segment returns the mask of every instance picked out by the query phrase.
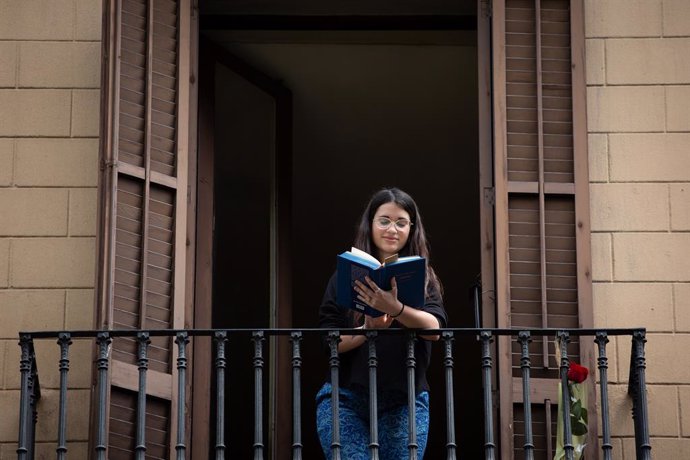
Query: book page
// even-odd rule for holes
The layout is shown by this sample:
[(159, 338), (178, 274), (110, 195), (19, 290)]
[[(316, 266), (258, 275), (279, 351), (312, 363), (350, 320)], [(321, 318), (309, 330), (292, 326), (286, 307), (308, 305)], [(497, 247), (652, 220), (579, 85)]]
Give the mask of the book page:
[(351, 247), (351, 253), (356, 256), (374, 263), (379, 266), (381, 265), (379, 261), (374, 257), (368, 253), (355, 247)]

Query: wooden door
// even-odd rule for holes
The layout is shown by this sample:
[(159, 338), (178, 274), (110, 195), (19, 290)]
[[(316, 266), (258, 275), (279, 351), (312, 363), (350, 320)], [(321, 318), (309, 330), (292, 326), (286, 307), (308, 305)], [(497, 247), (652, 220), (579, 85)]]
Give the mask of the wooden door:
[[(103, 329), (171, 329), (185, 327), (185, 284), (188, 267), (186, 257), (189, 149), (191, 57), (190, 34), (192, 21), (190, 0), (109, 0), (104, 3), (101, 156), (101, 168), (99, 214), (99, 261), (97, 291), (97, 327)], [(175, 442), (177, 400), (174, 338), (155, 337), (151, 339), (149, 350), (146, 422), (146, 458), (171, 458)], [(135, 445), (136, 416), (138, 391), (137, 344), (134, 339), (117, 339), (112, 342), (107, 402), (108, 412), (108, 431), (107, 454), (110, 459), (131, 458)]]
[[(579, 0), (494, 0), (491, 9), (492, 18), (494, 155), (497, 326), (505, 328), (575, 328), (592, 326), (590, 235), (585, 107), (583, 1)], [(531, 345), (535, 457), (552, 458), (547, 449), (554, 446), (556, 420), (558, 364), (555, 359), (553, 338), (535, 339)], [(524, 412), (520, 374), (520, 348), (516, 342), (501, 338), (498, 342), (501, 440), (501, 458), (521, 458), (524, 439)], [(579, 342), (575, 337), (569, 348), (570, 359), (583, 362), (592, 369), (595, 362), (592, 341)], [(596, 434), (596, 416), (589, 416), (590, 431)], [(589, 401), (594, 401), (593, 386)]]

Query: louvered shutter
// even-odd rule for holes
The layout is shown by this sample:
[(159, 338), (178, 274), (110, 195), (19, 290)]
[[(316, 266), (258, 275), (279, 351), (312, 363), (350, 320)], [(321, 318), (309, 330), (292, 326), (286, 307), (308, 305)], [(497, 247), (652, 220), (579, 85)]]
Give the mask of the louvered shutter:
[[(163, 329), (184, 327), (185, 249), (186, 245), (190, 58), (190, 1), (156, 0), (109, 0), (105, 2), (102, 140), (102, 166), (99, 245), (101, 264), (98, 283), (99, 327), (105, 329)], [(170, 338), (153, 337), (149, 349), (146, 427), (147, 458), (169, 458), (175, 427), (176, 393), (175, 346)], [(131, 458), (135, 443), (137, 389), (137, 345), (135, 339), (117, 339), (112, 343), (108, 400), (108, 455), (110, 459)]]
[[(585, 112), (583, 6), (581, 0), (494, 0), (492, 11), (495, 188), (496, 198), (496, 259), (497, 321), (499, 327), (524, 328), (576, 328), (592, 326), (588, 206), (588, 187)], [(555, 446), (558, 364), (555, 359), (553, 338), (535, 338), (531, 344), (533, 428), (536, 458), (553, 458), (546, 448)], [(502, 458), (522, 458), (524, 427), (519, 344), (502, 337), (498, 343), (501, 437)], [(569, 348), (570, 358), (592, 366), (593, 360), (591, 341), (581, 343), (574, 337)], [(596, 417), (589, 416), (590, 430), (596, 433)]]

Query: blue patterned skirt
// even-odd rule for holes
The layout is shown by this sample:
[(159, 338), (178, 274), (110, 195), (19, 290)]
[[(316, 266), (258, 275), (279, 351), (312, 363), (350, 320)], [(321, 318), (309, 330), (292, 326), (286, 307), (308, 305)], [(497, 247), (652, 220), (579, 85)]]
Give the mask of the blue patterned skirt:
[[(369, 460), (369, 445), (370, 441), (369, 420), (368, 390), (363, 388), (341, 388), (339, 392), (339, 408), (341, 455), (342, 460)], [(378, 409), (379, 459), (384, 460), (396, 460), (409, 458), (408, 443), (408, 411), (407, 396), (399, 393), (393, 394), (380, 391), (377, 398)], [(325, 383), (316, 395), (316, 409), (317, 431), (326, 459), (331, 460), (332, 424), (331, 399), (332, 388), (330, 383)], [(428, 436), (429, 424), (429, 393), (425, 391), (417, 395), (415, 417), (417, 432), (418, 458), (423, 458)]]

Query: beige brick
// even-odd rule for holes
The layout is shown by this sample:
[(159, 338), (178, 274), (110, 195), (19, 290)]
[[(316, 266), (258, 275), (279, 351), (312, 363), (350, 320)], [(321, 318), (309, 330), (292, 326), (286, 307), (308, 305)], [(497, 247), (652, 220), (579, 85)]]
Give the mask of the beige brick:
[(37, 236), (66, 235), (67, 229), (67, 201), (68, 195), (67, 190), (6, 188), (0, 190), (0, 213), (3, 217), (0, 221), (0, 236)]
[(73, 39), (74, 17), (73, 0), (27, 0), (23, 1), (9, 0), (0, 0), (0, 39), (21, 40), (48, 40), (52, 39), (63, 40), (69, 40)]
[[(37, 442), (35, 445), (35, 460), (48, 460), (56, 458), (56, 447), (57, 445), (55, 441), (49, 442)], [(67, 448), (67, 458), (81, 459), (85, 459), (89, 458), (88, 442), (72, 442), (68, 441), (66, 446)], [(12, 450), (8, 450), (8, 458), (16, 458), (16, 453)], [(11, 447), (16, 450), (16, 445)], [(1, 456), (0, 455), (0, 459), (6, 458)]]
[(672, 331), (674, 318), (673, 307), (673, 288), (672, 284), (652, 283), (593, 283), (593, 296), (595, 323), (596, 327), (638, 327), (643, 325), (650, 331)]
[(589, 134), (588, 139), (589, 178), (590, 182), (607, 182), (609, 179), (608, 154), (608, 136), (604, 134)]
[(19, 87), (50, 87), (54, 88), (63, 87), (96, 88), (99, 86), (100, 70), (100, 43), (96, 42), (29, 42), (20, 44)]
[[(675, 383), (682, 384), (690, 384), (690, 368), (686, 365), (679, 365), (679, 357), (684, 356), (688, 349), (690, 349), (690, 334), (647, 334), (647, 341), (645, 349), (646, 365), (646, 380), (648, 384), (671, 384)], [(629, 366), (629, 355), (627, 355), (627, 360), (623, 360), (626, 355), (621, 354), (619, 357), (619, 364), (622, 371), (628, 372)], [(630, 349), (630, 343), (626, 348)]]
[(94, 328), (94, 294), (93, 289), (81, 289), (77, 290), (67, 290), (65, 324), (65, 328), (75, 330), (88, 330)]
[[(67, 438), (76, 441), (88, 441), (89, 423), (89, 417), (84, 414), (89, 414), (90, 400), (90, 392), (86, 390), (72, 390), (68, 392), (67, 401)], [(36, 427), (36, 439), (38, 442), (45, 441), (54, 441), (56, 437), (56, 428), (58, 424), (59, 391), (55, 390), (42, 391), (41, 403), (39, 410), (38, 418), (39, 422)]]
[(20, 389), (20, 382), (19, 365), (21, 357), (20, 349), (16, 336), (15, 339), (8, 342), (6, 342), (5, 366), (2, 370), (5, 376), (5, 388), (15, 390)]
[[(0, 442), (17, 442), (18, 426), (18, 417), (14, 415), (19, 413), (19, 409), (20, 391), (0, 391), (0, 407), (2, 407), (3, 413), (9, 416), (0, 417)], [(13, 413), (13, 417), (8, 415)]]
[(5, 376), (6, 372), (5, 371), (6, 349), (7, 344), (12, 342), (8, 340), (0, 340), (0, 389), (5, 389)]
[(9, 286), (9, 268), (10, 240), (0, 238), (0, 288)]
[(91, 377), (92, 367), (90, 364), (94, 361), (93, 356), (93, 352), (94, 348), (91, 341), (87, 340), (79, 340), (75, 339), (69, 350), (70, 367), (68, 384), (69, 388), (80, 388), (87, 389), (91, 387), (92, 381)]
[(686, 0), (663, 0), (663, 32), (664, 36), (690, 36), (690, 3)]
[(91, 136), (96, 138), (99, 134), (99, 118), (100, 94), (98, 90), (74, 90), (73, 95), (72, 124), (72, 136), (83, 137)]
[(13, 287), (94, 287), (95, 242), (93, 238), (31, 238), (13, 240), (11, 247), (12, 268), (11, 281)]
[[(688, 458), (688, 452), (690, 452), (690, 439), (651, 437), (651, 448), (652, 458), (656, 459), (671, 460), (684, 460)], [(637, 459), (634, 439), (629, 439), (624, 444), (624, 451), (625, 459)]]
[(609, 385), (608, 389), (609, 395), (609, 404), (610, 426), (612, 436), (629, 436), (634, 434), (634, 429), (631, 415), (632, 405), (632, 401), (627, 392), (627, 384), (625, 385)]
[(690, 38), (667, 38), (661, 39), (656, 38), (652, 39), (619, 39), (607, 40), (606, 47), (606, 83), (613, 84), (679, 84), (690, 82), (690, 55), (687, 51), (690, 47)]
[(0, 42), (0, 87), (14, 87), (16, 84), (17, 50), (17, 45), (13, 42)]
[(679, 394), (680, 405), (681, 423), (681, 436), (690, 437), (690, 386), (678, 386)]
[(626, 86), (622, 87), (587, 87), (587, 103), (588, 129), (592, 132), (650, 132), (661, 131), (665, 130), (664, 87), (638, 86)]
[(605, 40), (599, 39), (586, 39), (586, 83), (589, 85), (601, 85), (605, 83)]
[(11, 106), (12, 110), (0, 110), (0, 136), (68, 136), (70, 131), (70, 91), (64, 90), (48, 90), (44, 89), (16, 90), (5, 89), (0, 91), (0, 107), (7, 108)]
[(587, 37), (626, 37), (661, 36), (662, 15), (661, 0), (585, 0), (585, 32)]
[(76, 17), (75, 40), (100, 40), (102, 31), (102, 2), (90, 0), (76, 0)]
[[(611, 444), (612, 448), (611, 453), (612, 460), (624, 460), (623, 454), (622, 439), (618, 438), (611, 438)], [(599, 440), (600, 446), (604, 443), (600, 433)], [(600, 430), (601, 432), (601, 423), (599, 423)]]
[(604, 233), (592, 233), (591, 238), (592, 264), (592, 275), (593, 281), (612, 281), (612, 248), (611, 235)]
[(647, 385), (647, 392), (650, 436), (679, 436), (679, 406), (677, 394), (677, 387), (665, 385)]
[(95, 236), (96, 232), (97, 198), (97, 189), (87, 188), (89, 189), (77, 189), (69, 191), (69, 234), (73, 236)]
[(676, 331), (681, 332), (690, 332), (690, 283), (679, 283), (674, 285), (675, 314), (676, 316)]
[(17, 185), (28, 186), (84, 186), (93, 187), (97, 185), (98, 179), (98, 141), (94, 139), (18, 139), (17, 144), (15, 181)]
[(18, 331), (55, 330), (63, 328), (65, 299), (64, 290), (0, 290), (0, 315), (3, 319), (0, 325), (0, 338), (16, 339)]
[(668, 230), (670, 225), (669, 210), (668, 185), (663, 184), (591, 184), (591, 225), (593, 231), (645, 231)]
[(690, 180), (690, 134), (682, 133), (672, 134), (609, 134), (610, 173), (612, 181), (675, 181)]
[(0, 187), (11, 185), (13, 180), (14, 160), (14, 139), (0, 139)]
[(614, 274), (614, 279), (622, 281), (690, 281), (690, 260), (687, 256), (690, 251), (690, 233), (663, 234), (655, 233), (625, 234), (613, 234)]
[(671, 224), (671, 229), (677, 231), (690, 230), (690, 183), (685, 183), (683, 184), (670, 184)]
[(690, 86), (680, 86), (678, 87), (666, 87), (666, 107), (667, 131), (690, 131)]

